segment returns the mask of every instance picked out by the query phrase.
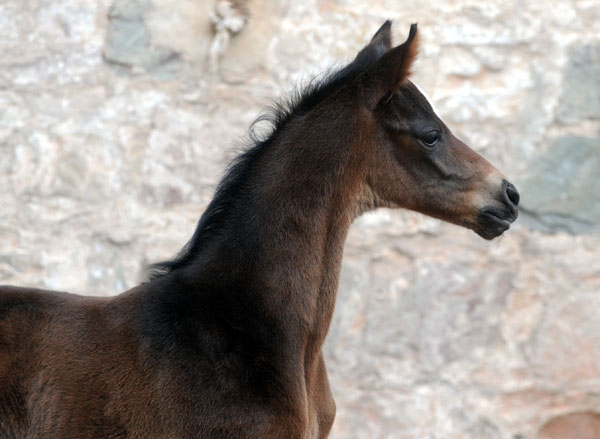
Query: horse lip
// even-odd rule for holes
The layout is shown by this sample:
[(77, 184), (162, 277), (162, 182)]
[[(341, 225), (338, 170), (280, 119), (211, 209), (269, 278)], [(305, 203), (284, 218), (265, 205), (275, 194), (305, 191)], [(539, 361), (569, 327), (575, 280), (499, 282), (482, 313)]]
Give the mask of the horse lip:
[(501, 235), (510, 228), (510, 224), (516, 220), (518, 213), (516, 209), (508, 212), (505, 210), (494, 208), (489, 208), (481, 210), (478, 217), (476, 233), (484, 238), (489, 240)]
[(509, 211), (493, 208), (483, 209), (480, 215), (484, 216), (496, 222), (500, 222), (505, 224), (508, 226), (516, 220), (518, 216), (518, 209), (511, 206), (509, 206)]
[(506, 227), (507, 228), (509, 228), (511, 223), (514, 221), (514, 217), (512, 216), (508, 218), (503, 218), (493, 212), (489, 211), (488, 211), (481, 214), (491, 220), (495, 223), (500, 224)]

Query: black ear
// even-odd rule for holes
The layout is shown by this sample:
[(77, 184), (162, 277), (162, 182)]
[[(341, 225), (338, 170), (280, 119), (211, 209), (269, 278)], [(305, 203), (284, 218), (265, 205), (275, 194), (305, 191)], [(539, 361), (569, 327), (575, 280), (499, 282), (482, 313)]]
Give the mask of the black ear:
[(368, 45), (367, 45), (359, 52), (354, 61), (364, 66), (371, 66), (385, 54), (391, 47), (392, 42), (391, 35), (391, 20), (387, 20), (374, 35)]
[(384, 23), (374, 35), (371, 40), (370, 45), (375, 44), (380, 45), (384, 47), (386, 51), (390, 49), (392, 44), (391, 29), (392, 21), (387, 19)]
[[(402, 44), (392, 49), (386, 51), (370, 69), (365, 74), (363, 85), (365, 88), (365, 96), (368, 105), (372, 108), (384, 97), (392, 93), (395, 93), (404, 81), (408, 78), (412, 64), (418, 53), (418, 47), (417, 24), (412, 24), (409, 33), (407, 40)], [(391, 41), (389, 26), (392, 24), (388, 21), (382, 27), (373, 37), (373, 41), (378, 40)], [(384, 28), (388, 25), (387, 32)], [(382, 35), (379, 34), (383, 31)]]

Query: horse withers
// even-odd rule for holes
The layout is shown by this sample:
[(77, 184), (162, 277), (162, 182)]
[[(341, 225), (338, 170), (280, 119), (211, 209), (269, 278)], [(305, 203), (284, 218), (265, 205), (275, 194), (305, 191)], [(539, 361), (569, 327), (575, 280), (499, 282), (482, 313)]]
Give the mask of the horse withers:
[(154, 266), (151, 280), (115, 297), (101, 298), (6, 286), (0, 288), (0, 438), (326, 438), (336, 415), (334, 405), (321, 349), (333, 314), (344, 242), (350, 223), (362, 213), (380, 207), (407, 208), (469, 228), (488, 240), (502, 234), (517, 217), (518, 191), (492, 165), (454, 136), (408, 76), (417, 51), (417, 28), (414, 24), (405, 43), (392, 48), (389, 20), (348, 65), (307, 88), (294, 102), (274, 109), (272, 133), (257, 141), (232, 163), (201, 219), (191, 240), (175, 259)]

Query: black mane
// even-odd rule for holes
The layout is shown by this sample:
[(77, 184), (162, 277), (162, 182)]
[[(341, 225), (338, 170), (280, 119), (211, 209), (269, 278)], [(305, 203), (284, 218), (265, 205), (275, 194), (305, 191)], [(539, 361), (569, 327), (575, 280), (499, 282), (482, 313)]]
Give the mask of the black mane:
[[(313, 79), (303, 90), (294, 92), (291, 97), (270, 107), (252, 123), (249, 133), (250, 142), (246, 150), (233, 160), (227, 168), (225, 175), (217, 187), (215, 194), (199, 221), (193, 236), (173, 259), (150, 265), (149, 276), (151, 280), (161, 277), (190, 264), (202, 250), (204, 244), (224, 222), (236, 200), (243, 196), (243, 188), (256, 157), (272, 144), (281, 130), (292, 118), (305, 116), (326, 98), (345, 85), (353, 81), (357, 76), (375, 63), (385, 51), (380, 46), (372, 47), (368, 46), (357, 55), (353, 62), (342, 68)], [(267, 121), (271, 126), (269, 132), (261, 138), (255, 131), (256, 124)]]

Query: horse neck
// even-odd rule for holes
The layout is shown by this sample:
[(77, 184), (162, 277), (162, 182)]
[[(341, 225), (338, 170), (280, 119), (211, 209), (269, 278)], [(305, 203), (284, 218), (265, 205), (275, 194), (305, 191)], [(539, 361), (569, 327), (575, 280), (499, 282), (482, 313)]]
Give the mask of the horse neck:
[(236, 286), (227, 293), (243, 295), (244, 304), (255, 309), (247, 309), (248, 313), (256, 312), (274, 328), (279, 328), (278, 340), (284, 340), (304, 357), (305, 364), (317, 359), (333, 314), (344, 242), (354, 214), (359, 182), (358, 167), (350, 146), (355, 141), (348, 132), (347, 139), (337, 134), (336, 142), (343, 142), (343, 147), (336, 148), (323, 139), (323, 130), (316, 129), (308, 133), (304, 130), (292, 133), (269, 147), (253, 164), (244, 196), (240, 198), (217, 241), (212, 243), (210, 255), (190, 267), (194, 272), (203, 271), (202, 278), (227, 279), (226, 284)]

